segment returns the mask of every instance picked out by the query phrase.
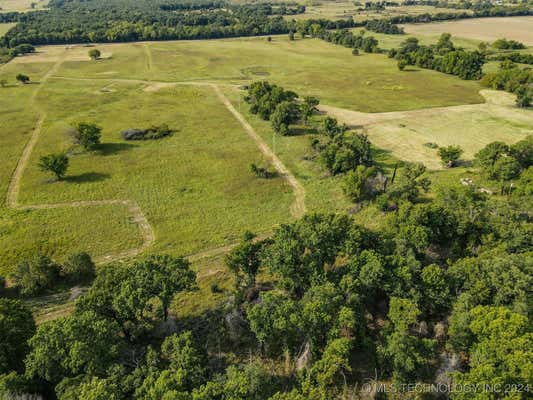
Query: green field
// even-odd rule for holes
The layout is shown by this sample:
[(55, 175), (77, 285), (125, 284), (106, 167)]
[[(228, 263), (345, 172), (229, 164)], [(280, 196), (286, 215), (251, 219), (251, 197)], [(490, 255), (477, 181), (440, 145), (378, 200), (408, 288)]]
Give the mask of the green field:
[[(316, 39), (290, 41), (283, 35), (268, 42), (263, 38), (199, 41), (165, 42), (138, 44), (119, 44), (98, 46), (107, 58), (96, 63), (89, 63), (87, 55), (88, 48), (79, 47), (70, 51), (69, 58), (76, 60), (65, 62), (58, 75), (70, 77), (150, 79), (160, 81), (193, 81), (204, 80), (242, 84), (254, 80), (265, 79), (282, 85), (304, 95), (316, 95), (324, 103), (366, 112), (382, 112), (483, 102), (477, 91), (481, 88), (477, 83), (427, 70), (414, 70), (409, 73), (399, 74), (395, 61), (381, 55), (369, 54), (353, 57), (349, 49)], [(52, 48), (49, 57), (54, 60), (61, 49)], [(45, 49), (41, 59), (48, 58)]]

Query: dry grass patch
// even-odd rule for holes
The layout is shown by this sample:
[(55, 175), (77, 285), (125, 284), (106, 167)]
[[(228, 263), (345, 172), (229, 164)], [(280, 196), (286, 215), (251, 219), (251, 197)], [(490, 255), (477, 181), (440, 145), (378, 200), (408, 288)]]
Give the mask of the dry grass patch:
[(425, 24), (406, 24), (404, 27), (406, 32), (410, 34), (423, 35), (433, 35), (446, 32), (459, 37), (474, 39), (491, 42), (499, 38), (513, 39), (521, 42), (527, 45), (533, 46), (533, 16), (527, 16), (523, 17), (481, 18)]

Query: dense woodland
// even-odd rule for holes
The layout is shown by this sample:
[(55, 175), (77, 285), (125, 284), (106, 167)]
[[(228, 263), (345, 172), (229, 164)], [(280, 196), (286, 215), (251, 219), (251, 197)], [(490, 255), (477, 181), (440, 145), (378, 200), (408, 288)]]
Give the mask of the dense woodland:
[(480, 3), (478, 7), (473, 6), (463, 13), (443, 13), (412, 15), (402, 15), (389, 18), (384, 22), (366, 21), (356, 22), (352, 18), (334, 21), (322, 19), (297, 21), (284, 19), (282, 15), (291, 15), (305, 12), (304, 8), (293, 3), (233, 5), (217, 1), (181, 2), (168, 2), (161, 0), (155, 3), (147, 0), (137, 1), (133, 3), (127, 0), (90, 0), (86, 1), (74, 0), (52, 0), (49, 4), (50, 10), (27, 13), (10, 13), (0, 14), (0, 22), (19, 22), (2, 39), (3, 47), (13, 47), (22, 43), (39, 44), (52, 44), (98, 42), (119, 42), (145, 40), (200, 39), (277, 34), (292, 32), (307, 32), (310, 26), (317, 24), (324, 29), (336, 29), (369, 26), (371, 30), (387, 33), (402, 33), (392, 24), (415, 22), (425, 22), (478, 17), (525, 15), (533, 15), (533, 11), (528, 5), (512, 6), (494, 6), (489, 3)]

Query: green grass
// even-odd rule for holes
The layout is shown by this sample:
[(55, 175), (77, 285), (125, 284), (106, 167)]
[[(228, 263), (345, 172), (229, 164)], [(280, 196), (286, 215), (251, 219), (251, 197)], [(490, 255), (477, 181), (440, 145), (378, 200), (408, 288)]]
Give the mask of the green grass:
[[(150, 251), (187, 254), (233, 242), (246, 229), (261, 232), (270, 230), (273, 225), (290, 219), (289, 210), (293, 197), (292, 191), (282, 178), (263, 180), (256, 178), (249, 170), (250, 162), (262, 163), (262, 156), (239, 124), (219, 101), (211, 88), (199, 88), (183, 86), (145, 93), (143, 85), (105, 82), (78, 82), (53, 79), (39, 95), (37, 100), (46, 111), (47, 118), (41, 135), (22, 180), (20, 199), (21, 204), (65, 202), (79, 200), (128, 199), (136, 200), (155, 230), (156, 241)], [(97, 121), (103, 128), (103, 143), (98, 150), (72, 155), (69, 172), (64, 181), (49, 183), (48, 177), (36, 168), (40, 155), (69, 149), (72, 143), (66, 133), (70, 124), (78, 120)], [(165, 123), (176, 131), (172, 137), (156, 141), (124, 142), (118, 133), (125, 128), (142, 128)]]
[(6, 32), (10, 30), (10, 29), (16, 25), (15, 23), (0, 23), (0, 37), (4, 36)]
[(104, 205), (87, 207), (40, 210), (12, 210), (0, 209), (0, 276), (10, 272), (19, 261), (32, 257), (37, 253), (48, 255), (58, 260), (62, 260), (67, 254), (77, 251), (86, 251), (95, 257), (140, 246), (142, 242), (138, 227), (132, 220), (125, 207), (114, 205)]
[[(104, 53), (110, 54), (111, 58), (97, 62), (83, 61), (67, 61), (61, 69), (59, 76), (102, 78), (108, 77), (146, 79), (166, 81), (193, 81), (204, 80), (242, 84), (255, 80), (266, 79), (294, 90), (303, 95), (313, 95), (319, 97), (323, 103), (366, 112), (380, 112), (483, 102), (478, 93), (480, 86), (475, 82), (463, 81), (456, 77), (445, 75), (434, 71), (413, 69), (410, 73), (399, 73), (396, 62), (383, 55), (369, 54), (353, 57), (349, 49), (316, 39), (290, 41), (284, 36), (276, 36), (271, 43), (264, 38), (199, 41), (159, 42), (142, 45), (123, 44), (99, 46)], [(87, 49), (81, 48), (72, 53), (77, 59), (86, 53)]]

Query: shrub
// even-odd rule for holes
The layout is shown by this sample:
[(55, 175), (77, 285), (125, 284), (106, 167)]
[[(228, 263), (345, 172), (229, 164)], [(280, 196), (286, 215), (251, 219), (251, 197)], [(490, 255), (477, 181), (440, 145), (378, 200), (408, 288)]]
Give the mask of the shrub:
[(47, 257), (42, 255), (35, 256), (35, 258), (21, 262), (17, 267), (15, 271), (12, 275), (12, 279), (22, 295), (27, 296), (35, 295), (40, 293), (47, 289), (51, 289), (57, 281), (59, 277), (60, 266)]
[(136, 129), (134, 128), (125, 130), (121, 132), (121, 135), (124, 140), (156, 140), (169, 136), (174, 132), (165, 124), (158, 127), (154, 126), (147, 129)]
[(95, 276), (95, 265), (90, 256), (90, 255), (84, 252), (77, 253), (72, 253), (61, 267), (61, 274), (70, 284), (75, 284), (92, 280)]

